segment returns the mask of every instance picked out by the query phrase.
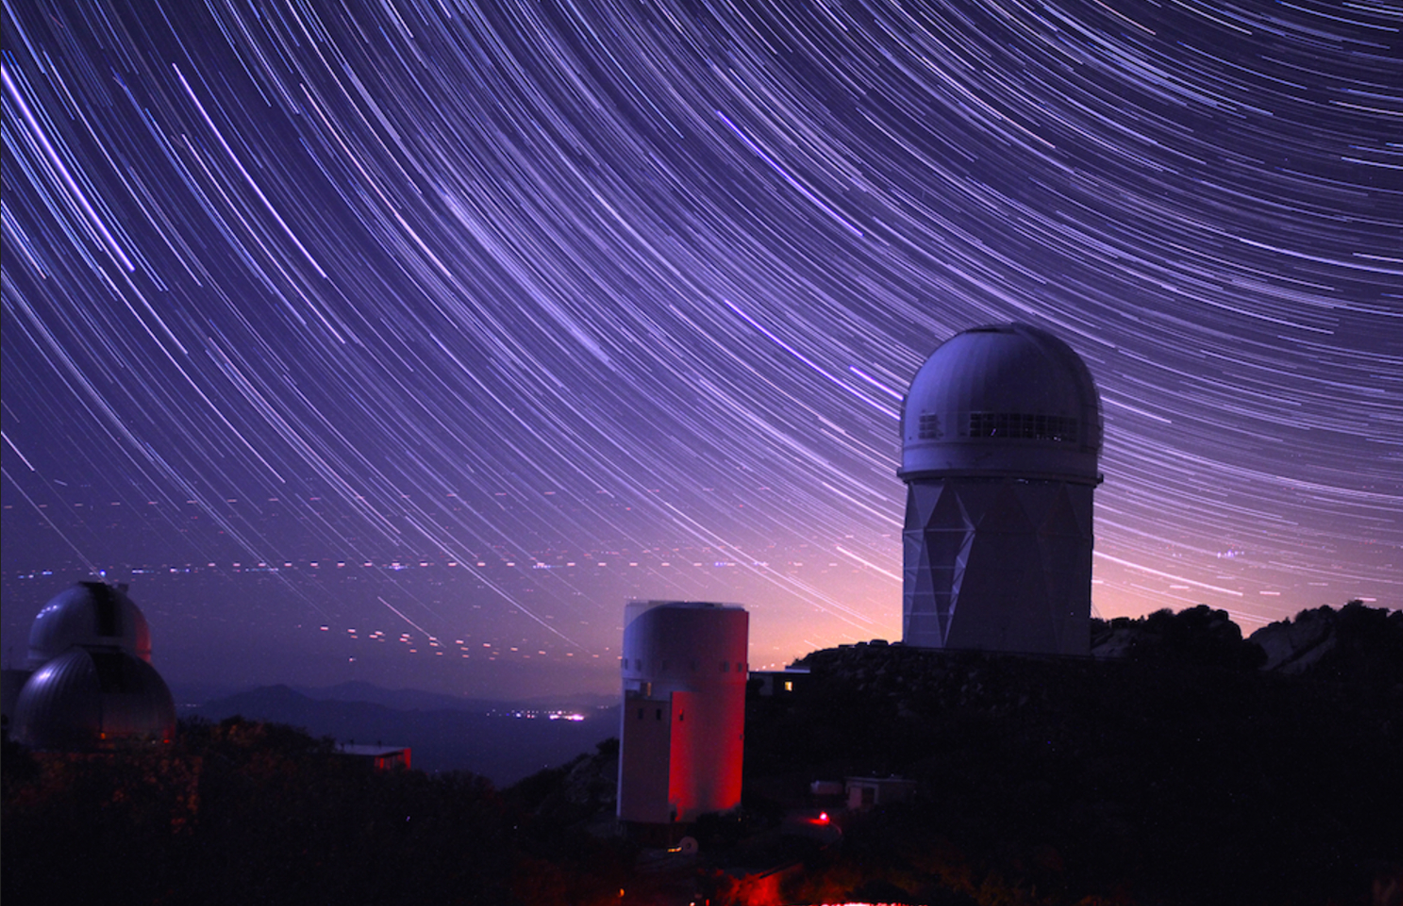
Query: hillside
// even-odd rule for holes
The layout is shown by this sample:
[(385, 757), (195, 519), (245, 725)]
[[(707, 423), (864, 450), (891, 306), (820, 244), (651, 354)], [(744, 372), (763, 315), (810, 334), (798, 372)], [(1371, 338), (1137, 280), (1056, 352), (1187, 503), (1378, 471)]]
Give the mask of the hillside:
[[(330, 902), (560, 904), (723, 904), (772, 905), (854, 901), (960, 906), (1397, 906), (1403, 883), (1403, 771), (1403, 615), (1352, 605), (1309, 612), (1266, 636), (1274, 648), (1243, 637), (1225, 615), (1205, 608), (1097, 625), (1099, 658), (1065, 659), (929, 651), (872, 643), (814, 652), (802, 661), (811, 671), (791, 694), (748, 700), (744, 803), (740, 813), (699, 823), (697, 856), (644, 849), (611, 833), (618, 748), (613, 742), (498, 791), (478, 776), (404, 771), (377, 773), (288, 726), (237, 720), (185, 722), (175, 745), (100, 755), (35, 754), (5, 742), (3, 886), (5, 902), (278, 903)], [(913, 799), (855, 813), (810, 797), (812, 781), (891, 774), (915, 781)], [(818, 831), (808, 819), (823, 805), (836, 820)], [(292, 707), (304, 696), (276, 688), (267, 695)], [(382, 705), (351, 703), (361, 718)]]
[(803, 662), (813, 673), (792, 697), (752, 700), (747, 722), (747, 789), (794, 801), (810, 780), (896, 773), (919, 782), (916, 801), (855, 820), (842, 853), (829, 865), (842, 890), (823, 887), (822, 872), (810, 873), (808, 899), (848, 892), (862, 880), (895, 884), (911, 902), (936, 902), (953, 887), (972, 896), (993, 880), (1028, 903), (1076, 903), (1095, 896), (1105, 902), (1211, 904), (1360, 902), (1376, 869), (1403, 857), (1403, 771), (1403, 684), (1395, 676), (1403, 657), (1403, 615), (1354, 606), (1309, 618), (1330, 621), (1336, 655), (1294, 675), (1271, 669), (1261, 648), (1208, 608), (1154, 615), (1118, 627), (1126, 644), (1121, 658), (1074, 660), (924, 651), (893, 646), (861, 645), (812, 653)]

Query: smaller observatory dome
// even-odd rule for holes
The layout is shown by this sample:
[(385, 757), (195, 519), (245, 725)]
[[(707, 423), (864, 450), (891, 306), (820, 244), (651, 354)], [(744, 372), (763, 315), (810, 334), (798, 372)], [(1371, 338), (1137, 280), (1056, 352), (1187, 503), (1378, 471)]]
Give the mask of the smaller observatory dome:
[(75, 646), (120, 649), (149, 664), (151, 660), (151, 644), (148, 624), (140, 609), (123, 591), (102, 582), (80, 582), (53, 597), (36, 617), (29, 636), (28, 663), (31, 669), (37, 669)]
[(925, 477), (1006, 477), (1100, 483), (1097, 461), (1103, 437), (1099, 395), (1086, 364), (1066, 343), (1044, 330), (1021, 323), (975, 327), (951, 337), (931, 354), (913, 379), (902, 409), (903, 457), (899, 477), (908, 482)]
[(173, 698), (164, 680), (150, 664), (119, 648), (91, 649), (75, 647), (48, 662), (31, 676), (20, 691), (15, 714), (15, 738), (37, 748), (75, 749), (96, 748), (120, 739), (170, 740), (175, 732), (176, 719)]

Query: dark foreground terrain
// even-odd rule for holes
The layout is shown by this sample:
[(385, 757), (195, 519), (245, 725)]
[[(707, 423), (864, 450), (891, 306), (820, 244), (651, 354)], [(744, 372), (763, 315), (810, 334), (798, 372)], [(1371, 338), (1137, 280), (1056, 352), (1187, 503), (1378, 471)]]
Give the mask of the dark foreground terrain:
[[(291, 727), (238, 720), (185, 723), (174, 745), (94, 754), (31, 753), (7, 741), (3, 761), (3, 896), (6, 903), (687, 903), (773, 904), (866, 901), (978, 906), (1176, 906), (1180, 904), (1398, 906), (1403, 842), (1403, 615), (1353, 605), (1299, 616), (1310, 657), (1292, 657), (1278, 631), (1271, 656), (1207, 608), (1097, 626), (1095, 638), (1115, 648), (1116, 658), (1075, 660), (926, 652), (880, 644), (815, 652), (805, 660), (811, 674), (788, 695), (752, 698), (748, 711), (745, 803), (740, 813), (698, 825), (699, 855), (663, 854), (609, 833), (618, 747), (612, 744), (499, 791), (474, 775), (373, 770)], [(892, 774), (916, 782), (909, 800), (850, 813), (810, 797), (812, 781)], [(804, 817), (830, 807), (835, 820), (818, 832)]]
[(880, 813), (854, 816), (844, 846), (794, 888), (797, 902), (815, 902), (875, 882), (884, 899), (937, 903), (1069, 903), (1280, 904), (1371, 903), (1374, 875), (1396, 876), (1403, 851), (1403, 615), (1355, 606), (1339, 613), (1341, 630), (1330, 651), (1299, 676), (1264, 670), (1265, 653), (1206, 608), (1122, 623), (1118, 630), (1132, 637), (1119, 659), (1076, 661), (930, 652), (869, 646), (817, 652), (807, 658), (813, 681), (796, 698), (755, 703), (747, 717), (748, 773), (757, 778), (802, 768), (802, 778), (899, 774), (918, 782), (916, 799)]

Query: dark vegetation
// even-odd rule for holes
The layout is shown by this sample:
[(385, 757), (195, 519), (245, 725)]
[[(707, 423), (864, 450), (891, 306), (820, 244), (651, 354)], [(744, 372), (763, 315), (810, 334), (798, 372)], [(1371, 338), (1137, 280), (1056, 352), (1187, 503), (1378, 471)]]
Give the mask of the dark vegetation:
[(881, 883), (906, 891), (897, 902), (1085, 904), (1368, 904), (1375, 873), (1397, 872), (1403, 848), (1403, 615), (1353, 604), (1331, 613), (1333, 641), (1307, 672), (1292, 676), (1261, 670), (1267, 656), (1222, 613), (1205, 607), (1094, 626), (1093, 637), (1121, 630), (1123, 658), (1079, 661), (861, 646), (816, 652), (805, 659), (814, 679), (801, 696), (753, 701), (747, 724), (747, 773), (753, 778), (786, 774), (794, 780), (897, 773), (920, 782), (916, 800), (853, 818), (843, 845), (805, 872), (791, 902), (817, 902)]
[(535, 825), (480, 777), (458, 773), (435, 775), (403, 770), (376, 772), (367, 763), (336, 754), (330, 740), (318, 740), (290, 727), (231, 719), (219, 723), (183, 722), (176, 743), (168, 747), (140, 747), (97, 755), (33, 755), (6, 740), (3, 761), (3, 898), (6, 904), (70, 903), (139, 904), (556, 904), (605, 902), (600, 892), (609, 887), (616, 902), (621, 862), (617, 851), (576, 831)]
[[(1202, 608), (1096, 625), (1092, 634), (1115, 658), (1074, 660), (923, 651), (864, 644), (810, 654), (811, 681), (789, 696), (750, 700), (744, 809), (695, 827), (702, 855), (656, 859), (606, 832), (613, 807), (617, 742), (499, 791), (473, 775), (373, 770), (297, 730), (236, 719), (183, 724), (176, 744), (100, 755), (33, 754), (6, 741), (3, 760), (3, 896), (6, 903), (620, 903), (685, 902), (700, 893), (718, 904), (818, 903), (857, 899), (943, 906), (1391, 905), (1385, 886), (1403, 857), (1403, 614), (1352, 605), (1301, 614), (1296, 638), (1312, 655), (1246, 642), (1224, 613)], [(919, 782), (913, 800), (839, 816), (843, 840), (794, 834), (785, 810), (810, 804), (809, 782), (896, 773)]]

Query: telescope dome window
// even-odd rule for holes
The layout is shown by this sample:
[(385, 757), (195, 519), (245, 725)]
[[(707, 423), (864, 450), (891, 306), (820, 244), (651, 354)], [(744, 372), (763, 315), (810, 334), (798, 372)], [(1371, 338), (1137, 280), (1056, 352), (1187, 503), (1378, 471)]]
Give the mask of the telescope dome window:
[(1070, 417), (1041, 414), (974, 412), (969, 415), (968, 436), (972, 438), (1040, 440), (1064, 443), (1075, 443), (1078, 435), (1078, 420)]
[(923, 414), (919, 416), (918, 429), (918, 438), (924, 440), (933, 440), (943, 437), (943, 432), (940, 425), (940, 418), (938, 414)]

